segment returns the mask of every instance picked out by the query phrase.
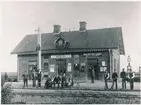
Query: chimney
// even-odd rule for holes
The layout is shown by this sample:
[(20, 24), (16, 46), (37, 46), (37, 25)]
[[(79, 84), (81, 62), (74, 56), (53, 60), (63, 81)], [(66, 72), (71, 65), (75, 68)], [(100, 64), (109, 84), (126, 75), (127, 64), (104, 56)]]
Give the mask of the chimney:
[(52, 32), (56, 33), (60, 33), (60, 30), (61, 26), (59, 25), (54, 25), (54, 31)]
[(79, 31), (86, 31), (86, 24), (88, 24), (84, 21), (80, 21), (79, 24), (80, 22), (80, 26)]

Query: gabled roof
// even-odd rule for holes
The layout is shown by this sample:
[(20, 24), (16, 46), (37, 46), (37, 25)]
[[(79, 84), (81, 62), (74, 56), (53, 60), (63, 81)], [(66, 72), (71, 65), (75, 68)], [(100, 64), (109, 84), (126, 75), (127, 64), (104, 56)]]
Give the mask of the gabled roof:
[[(61, 32), (60, 34), (70, 45), (68, 49), (64, 49), (63, 51), (68, 51), (69, 49), (71, 53), (72, 49), (74, 50), (77, 50), (77, 52), (80, 48), (82, 50), (93, 49), (109, 49), (116, 48), (120, 50), (120, 54), (125, 54), (124, 47), (124, 45), (123, 40), (121, 27), (113, 27), (115, 28), (110, 28), (98, 29), (88, 30), (85, 32), (74, 31), (68, 32)], [(37, 40), (37, 35), (27, 35), (18, 45), (12, 52), (12, 54), (26, 53), (33, 52), (31, 53), (36, 52)], [(55, 40), (59, 37), (56, 35), (53, 34), (55, 33), (42, 33), (41, 37), (42, 41), (42, 51), (45, 51), (46, 53), (52, 51), (58, 51), (55, 46)]]

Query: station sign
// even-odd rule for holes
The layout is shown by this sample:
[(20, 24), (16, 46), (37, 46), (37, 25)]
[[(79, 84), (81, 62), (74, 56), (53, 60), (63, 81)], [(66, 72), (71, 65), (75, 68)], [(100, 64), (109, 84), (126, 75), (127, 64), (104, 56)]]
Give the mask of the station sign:
[(54, 59), (60, 59), (69, 58), (73, 57), (70, 55), (51, 55), (51, 58)]
[(83, 55), (87, 56), (85, 55), (90, 56), (96, 56), (94, 57), (102, 56), (102, 53), (85, 53)]

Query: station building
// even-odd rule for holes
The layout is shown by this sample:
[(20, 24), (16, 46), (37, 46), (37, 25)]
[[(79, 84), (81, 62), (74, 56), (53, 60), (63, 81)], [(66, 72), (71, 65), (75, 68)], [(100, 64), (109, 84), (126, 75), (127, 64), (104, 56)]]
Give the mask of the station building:
[[(121, 27), (117, 27), (98, 29), (87, 29), (87, 24), (85, 21), (81, 21), (80, 23), (79, 21), (80, 27), (77, 31), (75, 31), (61, 32), (61, 26), (59, 25), (54, 25), (54, 29), (52, 33), (42, 33), (41, 36), (41, 53), (42, 51), (41, 57), (41, 61), (42, 71), (45, 77), (48, 74), (54, 77), (63, 73), (67, 75), (71, 74), (73, 76), (74, 80), (74, 81), (81, 82), (85, 82), (90, 79), (91, 75), (90, 76), (91, 72), (88, 68), (93, 67), (95, 71), (95, 79), (99, 80), (103, 80), (104, 78), (104, 73), (107, 69), (110, 74), (110, 79), (115, 68), (116, 69), (118, 74), (119, 74), (120, 70), (120, 55), (125, 55), (124, 46), (122, 32), (122, 31)], [(17, 54), (17, 62), (18, 80), (22, 80), (22, 76), (24, 72), (27, 72), (30, 80), (33, 68), (38, 68), (38, 53), (36, 49), (37, 47), (37, 34), (33, 34), (31, 35), (26, 35), (25, 37), (16, 47), (11, 53), (12, 54)]]

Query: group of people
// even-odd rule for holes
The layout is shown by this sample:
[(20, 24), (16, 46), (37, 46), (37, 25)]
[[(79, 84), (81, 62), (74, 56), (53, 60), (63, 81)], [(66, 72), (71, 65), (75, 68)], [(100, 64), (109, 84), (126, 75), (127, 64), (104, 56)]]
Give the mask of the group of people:
[[(130, 89), (133, 90), (134, 86), (134, 75), (130, 70), (130, 72), (127, 77), (127, 74), (124, 69), (123, 67), (121, 74), (120, 72), (120, 76), (122, 80), (122, 89), (126, 89), (126, 81), (129, 80), (130, 84)], [(112, 75), (112, 84), (111, 88), (112, 90), (115, 84), (115, 88), (117, 89), (118, 85), (117, 81), (118, 77), (118, 75), (116, 71), (115, 69)], [(105, 85), (105, 89), (108, 89), (108, 86), (107, 81), (108, 81), (110, 76), (109, 75), (108, 71), (106, 70), (104, 75)]]
[(57, 86), (59, 89), (61, 84), (61, 88), (73, 86), (73, 80), (72, 75), (66, 75), (65, 73), (63, 74), (53, 78), (51, 78), (50, 74), (49, 77), (48, 75), (45, 83), (45, 88), (48, 88), (46, 89), (51, 88), (53, 87), (54, 84), (54, 89), (57, 83)]
[[(34, 70), (32, 72), (32, 86), (35, 87), (39, 87), (40, 89), (41, 85), (42, 73), (41, 71), (38, 72)], [(24, 87), (23, 85), (24, 89), (26, 87), (28, 87), (28, 75), (26, 71), (22, 76), (23, 76), (23, 77)]]
[[(55, 87), (57, 83), (59, 89), (61, 84), (61, 88), (72, 86), (73, 86), (73, 79), (71, 74), (67, 74), (66, 76), (66, 73), (63, 73), (63, 74), (56, 76), (58, 77), (51, 78), (50, 74), (49, 76), (48, 74), (46, 80), (45, 84), (45, 88), (50, 88), (50, 87), (52, 88), (54, 84), (54, 88)], [(134, 74), (132, 72), (128, 73), (128, 77), (127, 78), (127, 74), (124, 70), (124, 69), (123, 67), (121, 74), (120, 72), (120, 76), (122, 80), (122, 89), (126, 89), (126, 81), (128, 80), (130, 83), (130, 89), (133, 90), (134, 86)], [(38, 72), (34, 70), (32, 72), (32, 86), (35, 87), (39, 87), (40, 89), (41, 85), (41, 82), (43, 75), (41, 71)], [(115, 89), (117, 89), (118, 85), (117, 81), (118, 77), (118, 75), (116, 71), (115, 69), (112, 75), (112, 84), (111, 88), (112, 90), (115, 84)], [(110, 76), (109, 75), (108, 71), (106, 70), (104, 74), (105, 85), (105, 89), (108, 89), (108, 81)], [(25, 72), (23, 75), (24, 88), (25, 86), (28, 87), (28, 74)], [(91, 82), (94, 83), (95, 73), (94, 69), (91, 67), (90, 66), (91, 74)]]
[[(59, 89), (61, 87), (62, 88), (72, 86), (73, 86), (73, 79), (71, 74), (67, 74), (66, 76), (66, 73), (64, 73), (56, 77), (51, 77), (51, 75), (47, 75), (46, 77), (45, 86), (43, 87), (48, 88), (52, 88), (54, 86), (55, 87), (57, 83)], [(34, 87), (41, 88), (41, 82), (43, 75), (41, 71), (38, 72), (34, 70), (32, 72), (32, 86)], [(23, 80), (24, 86), (22, 87), (25, 87), (23, 88), (28, 87), (28, 75), (26, 71), (22, 76), (23, 76)]]

